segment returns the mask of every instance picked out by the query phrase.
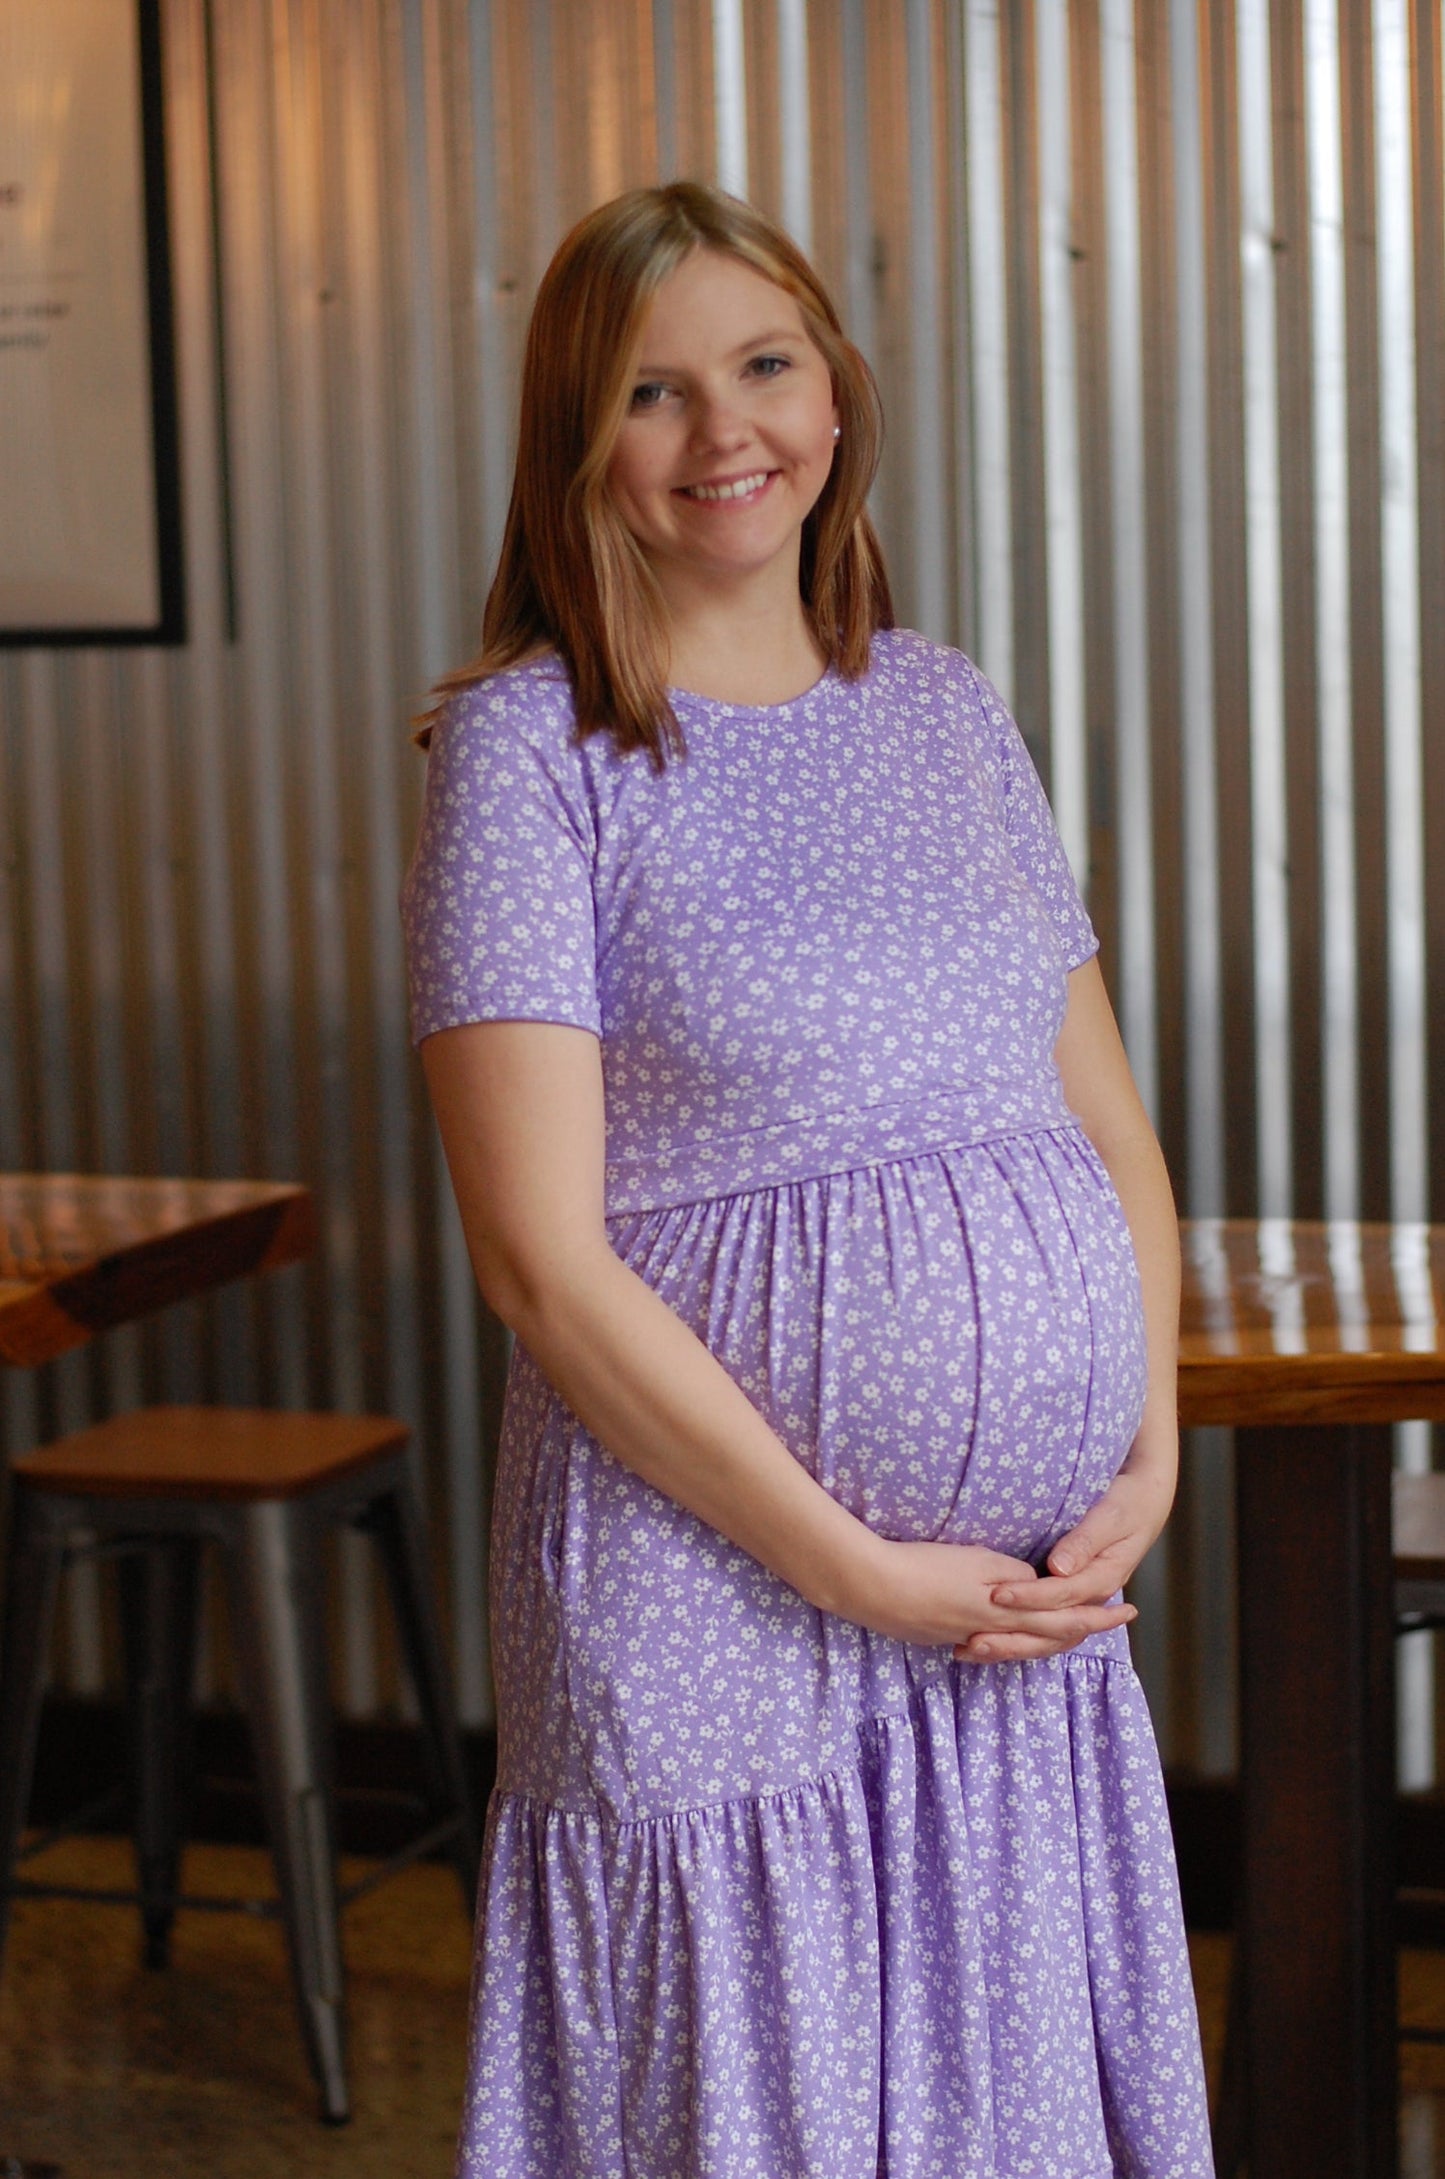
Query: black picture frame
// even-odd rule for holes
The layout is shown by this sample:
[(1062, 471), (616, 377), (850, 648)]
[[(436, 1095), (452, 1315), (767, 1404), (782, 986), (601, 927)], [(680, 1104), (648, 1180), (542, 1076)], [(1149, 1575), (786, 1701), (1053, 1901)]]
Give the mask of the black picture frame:
[(48, 648), (86, 646), (176, 646), (187, 640), (180, 436), (167, 176), (161, 0), (133, 0), (137, 38), (141, 171), (144, 234), (141, 254), (146, 282), (145, 318), (149, 331), (149, 378), (157, 614), (150, 622), (121, 624), (51, 621), (39, 626), (7, 623), (0, 592), (0, 648)]

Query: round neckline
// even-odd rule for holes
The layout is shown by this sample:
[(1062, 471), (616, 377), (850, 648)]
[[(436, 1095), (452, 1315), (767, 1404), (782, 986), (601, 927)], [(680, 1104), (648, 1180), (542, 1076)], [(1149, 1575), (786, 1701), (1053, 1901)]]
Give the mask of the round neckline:
[(839, 678), (835, 662), (829, 661), (816, 681), (795, 697), (770, 704), (749, 703), (706, 695), (700, 692), (669, 686), (665, 692), (670, 703), (675, 705), (679, 702), (734, 714), (750, 714), (776, 717), (789, 713), (808, 703)]

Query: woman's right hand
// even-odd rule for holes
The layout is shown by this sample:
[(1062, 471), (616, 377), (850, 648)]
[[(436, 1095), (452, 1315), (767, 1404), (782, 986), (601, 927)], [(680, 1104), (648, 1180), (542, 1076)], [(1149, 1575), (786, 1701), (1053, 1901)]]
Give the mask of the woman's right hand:
[(1015, 1591), (1039, 1578), (1028, 1563), (981, 1546), (874, 1538), (862, 1574), (841, 1615), (895, 1639), (918, 1644), (955, 1646), (973, 1640), (969, 1661), (990, 1662), (1048, 1657), (1066, 1652), (1090, 1635), (1128, 1624), (1137, 1614), (1132, 1606), (1119, 1602), (1058, 1609), (1056, 1626), (1050, 1616), (1047, 1635), (1038, 1631), (1041, 1616), (995, 1605), (992, 1591), (1005, 1584)]

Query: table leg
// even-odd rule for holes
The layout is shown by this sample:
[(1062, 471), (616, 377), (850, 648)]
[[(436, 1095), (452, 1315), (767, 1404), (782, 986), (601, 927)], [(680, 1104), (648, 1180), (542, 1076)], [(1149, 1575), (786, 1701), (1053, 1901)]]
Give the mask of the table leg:
[(1395, 2179), (1398, 2170), (1394, 1865), (1394, 1684), (1390, 1510), (1391, 1432), (1385, 1425), (1240, 1430), (1237, 1434), (1243, 1897), (1241, 1922), (1249, 2170), (1267, 2179)]

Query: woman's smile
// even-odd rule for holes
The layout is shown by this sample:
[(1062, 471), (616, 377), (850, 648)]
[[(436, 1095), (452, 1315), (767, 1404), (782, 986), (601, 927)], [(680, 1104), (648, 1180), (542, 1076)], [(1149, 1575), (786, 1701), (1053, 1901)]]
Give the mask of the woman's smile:
[(760, 470), (734, 479), (703, 482), (676, 488), (681, 496), (701, 504), (725, 507), (756, 504), (772, 481), (777, 471)]

